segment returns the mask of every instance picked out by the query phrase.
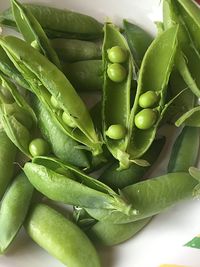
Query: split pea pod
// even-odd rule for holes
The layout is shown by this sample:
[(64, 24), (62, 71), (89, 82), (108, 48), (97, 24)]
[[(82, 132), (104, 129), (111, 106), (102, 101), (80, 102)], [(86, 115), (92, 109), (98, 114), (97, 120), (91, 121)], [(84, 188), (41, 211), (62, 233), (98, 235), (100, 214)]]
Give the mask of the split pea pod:
[(70, 267), (100, 267), (100, 262), (96, 251), (92, 244), (85, 234), (74, 224), (59, 213), (46, 205), (42, 204), (35, 204), (29, 212), (27, 219), (26, 217), (25, 227), (27, 232), (34, 241), (40, 246), (46, 250), (56, 258), (66, 265)]
[(0, 253), (4, 253), (13, 240), (17, 234), (22, 225), (27, 214), (28, 210), (32, 197), (33, 191), (33, 187), (28, 180), (24, 173), (22, 173), (17, 176), (8, 189), (4, 195), (1, 203), (0, 212)]
[[(44, 6), (40, 5), (26, 4), (25, 6), (33, 15), (38, 21), (47, 34), (51, 38), (71, 38), (87, 40), (97, 39), (102, 36), (102, 29), (103, 25), (93, 18), (89, 16), (68, 10), (63, 10), (51, 7)], [(0, 23), (10, 26), (16, 26), (12, 13), (11, 8), (3, 12), (0, 17)], [(54, 19), (52, 23), (52, 18)]]
[[(72, 85), (60, 70), (45, 57), (25, 42), (15, 37), (8, 36), (0, 39), (0, 44), (18, 69), (29, 83), (31, 89), (45, 106), (49, 111), (55, 122), (65, 133), (77, 141), (85, 145), (85, 148), (91, 151), (95, 155), (102, 153), (101, 143), (98, 136), (98, 135), (95, 131), (93, 123), (86, 106), (76, 92)], [(55, 100), (57, 106), (56, 110), (51, 100), (52, 96)], [(65, 115), (63, 119), (63, 114)]]
[(0, 165), (0, 199), (1, 199), (5, 192), (7, 188), (13, 177), (14, 171), (14, 163), (17, 151), (16, 147), (15, 146), (8, 137), (3, 129), (1, 127), (0, 132), (0, 158), (1, 156)]

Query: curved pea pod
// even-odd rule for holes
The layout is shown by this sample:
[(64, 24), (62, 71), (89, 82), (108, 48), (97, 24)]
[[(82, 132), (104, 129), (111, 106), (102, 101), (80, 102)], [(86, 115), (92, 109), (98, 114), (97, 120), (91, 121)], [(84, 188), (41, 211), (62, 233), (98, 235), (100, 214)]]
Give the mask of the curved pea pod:
[(85, 266), (92, 267), (101, 267), (97, 253), (91, 242), (83, 232), (77, 226), (67, 219), (62, 215), (53, 209), (43, 204), (38, 204), (33, 206), (29, 213), (28, 217), (26, 218), (25, 227), (27, 232), (32, 239), (40, 246), (46, 250), (52, 255), (59, 260), (64, 264), (70, 267), (81, 267)]
[[(156, 38), (152, 43), (148, 49), (143, 59), (139, 74), (137, 91), (134, 103), (132, 108), (130, 117), (129, 122), (129, 127), (130, 141), (128, 145), (127, 152), (130, 156), (129, 160), (136, 159), (142, 156), (148, 149), (154, 140), (157, 129), (165, 111), (166, 111), (165, 103), (166, 91), (172, 69), (174, 65), (174, 62), (177, 49), (177, 41), (178, 27), (174, 26), (158, 36)], [(141, 109), (139, 105), (139, 99), (140, 95), (150, 90), (151, 91), (156, 91), (160, 97), (159, 101), (154, 109), (155, 112), (157, 112), (157, 119), (153, 126), (146, 130), (142, 130), (136, 127), (134, 120), (136, 115)], [(157, 58), (162, 59), (162, 64), (157, 64)]]
[(76, 62), (69, 64), (63, 64), (63, 72), (75, 88), (79, 91), (102, 91), (103, 83), (103, 74), (102, 61), (100, 60), (85, 60), (87, 61), (82, 61)]
[(63, 61), (68, 62), (73, 62), (85, 60), (100, 59), (101, 59), (102, 55), (101, 46), (102, 48), (102, 43), (100, 42), (95, 42), (79, 40), (71, 39), (56, 38), (51, 40), (51, 44), (57, 53), (58, 57)]
[[(101, 143), (96, 132), (95, 131), (93, 123), (86, 106), (64, 74), (53, 64), (49, 60), (28, 44), (16, 37), (8, 36), (0, 39), (0, 44), (29, 84), (31, 89), (45, 106), (49, 111), (55, 122), (65, 133), (77, 141), (85, 145), (85, 148), (91, 151), (95, 155), (102, 153)], [(68, 115), (75, 126), (73, 128), (64, 123), (62, 117), (63, 111)], [(57, 100), (58, 106), (61, 112), (56, 111), (50, 100), (52, 96)]]
[(68, 204), (77, 206), (94, 208), (107, 209), (114, 211), (119, 210), (125, 213), (129, 214), (131, 208), (129, 204), (120, 196), (115, 193), (108, 187), (98, 181), (79, 172), (79, 175), (73, 176), (68, 172), (75, 173), (67, 167), (60, 165), (64, 170), (70, 170), (65, 174), (60, 174), (57, 167), (55, 170), (55, 160), (54, 162), (54, 166), (49, 166), (50, 163), (44, 161), (42, 162), (37, 160), (38, 164), (36, 163), (26, 163), (24, 167), (24, 171), (27, 176), (29, 180), (37, 190), (49, 198), (53, 200)]
[(52, 46), (50, 42), (38, 21), (37, 20), (33, 15), (29, 9), (24, 6), (26, 5), (21, 4), (16, 0), (11, 0), (12, 10), (13, 16), (14, 14), (15, 21), (19, 30), (22, 34), (26, 41), (30, 44), (36, 43), (35, 44), (35, 45), (38, 49), (42, 51), (43, 54), (59, 68), (61, 68), (61, 65), (57, 55)]
[[(150, 166), (143, 167), (133, 163), (128, 169), (120, 171), (117, 171), (117, 169), (118, 163), (114, 163), (106, 169), (101, 175), (99, 179), (101, 181), (111, 187), (112, 189), (116, 190), (121, 189), (129, 185), (139, 182), (144, 175), (148, 170)], [(165, 138), (162, 138), (155, 140), (151, 146), (144, 155), (143, 159), (147, 160), (150, 164), (153, 164), (158, 157), (164, 146), (165, 142)]]
[(132, 207), (138, 211), (137, 213), (128, 216), (123, 214), (119, 212), (112, 213), (108, 210), (98, 209), (90, 209), (86, 208), (86, 211), (94, 218), (100, 221), (104, 221), (108, 223), (119, 224), (126, 223), (143, 219), (157, 214), (174, 205), (180, 201), (188, 198), (192, 198), (194, 188), (199, 184), (198, 181), (191, 176), (187, 173), (183, 172), (178, 172), (176, 173), (171, 173), (161, 176), (140, 182), (126, 187), (121, 190), (121, 194), (123, 194), (125, 198), (127, 198), (131, 204), (132, 202)]
[(123, 20), (123, 24), (125, 32), (125, 36), (126, 36), (128, 43), (134, 59), (138, 68), (140, 67), (141, 63), (146, 51), (153, 40), (153, 37), (148, 33), (144, 30), (138, 26), (126, 20)]
[(1, 156), (0, 165), (0, 199), (1, 199), (5, 192), (7, 188), (13, 177), (14, 169), (14, 163), (17, 151), (16, 147), (14, 145), (7, 136), (4, 130), (2, 129), (0, 129), (0, 158)]
[(188, 171), (189, 167), (195, 165), (197, 161), (198, 154), (199, 148), (199, 130), (198, 128), (190, 127), (184, 127), (182, 131), (178, 137), (177, 138), (174, 145), (173, 146), (171, 154), (169, 163), (168, 164), (168, 172), (177, 172)]
[(185, 113), (179, 118), (178, 119), (175, 123), (178, 127), (183, 124), (187, 126), (196, 127), (200, 127), (200, 107), (198, 106), (191, 109)]
[[(110, 24), (105, 24), (104, 31), (103, 54), (104, 81), (103, 90), (102, 113), (103, 133), (105, 142), (108, 148), (111, 153), (120, 163), (121, 170), (126, 165), (127, 157), (126, 152), (125, 152), (129, 141), (129, 137), (127, 133), (125, 134), (124, 138), (117, 140), (112, 139), (107, 136), (106, 132), (110, 126), (115, 125), (120, 125), (127, 130), (129, 126), (130, 106), (130, 100), (131, 82), (134, 70), (133, 62), (129, 48), (127, 43), (124, 37), (114, 25)], [(119, 82), (113, 82), (109, 77), (107, 72), (110, 62), (108, 56), (108, 50), (116, 46), (118, 46), (124, 50), (127, 54), (127, 58), (123, 65), (126, 70), (126, 76), (123, 81)]]
[[(48, 36), (52, 38), (68, 38), (88, 40), (96, 39), (102, 37), (102, 31), (103, 25), (93, 18), (89, 16), (68, 10), (61, 10), (56, 8), (44, 6), (40, 5), (26, 4), (26, 8), (31, 12), (45, 31)], [(7, 9), (2, 13), (0, 18), (0, 22), (6, 24), (10, 26), (15, 26), (14, 18), (13, 18), (11, 9)]]
[(114, 224), (108, 223), (104, 221), (100, 221), (98, 222), (89, 229), (86, 233), (90, 238), (93, 241), (105, 246), (114, 246), (126, 241), (131, 238), (141, 230), (150, 222), (151, 218), (148, 218), (134, 222), (123, 224)]
[(17, 176), (8, 189), (5, 194), (3, 198), (1, 203), (0, 214), (0, 253), (4, 253), (13, 240), (17, 234), (22, 225), (27, 214), (28, 210), (32, 197), (33, 191), (33, 187), (30, 183), (25, 175), (22, 173)]

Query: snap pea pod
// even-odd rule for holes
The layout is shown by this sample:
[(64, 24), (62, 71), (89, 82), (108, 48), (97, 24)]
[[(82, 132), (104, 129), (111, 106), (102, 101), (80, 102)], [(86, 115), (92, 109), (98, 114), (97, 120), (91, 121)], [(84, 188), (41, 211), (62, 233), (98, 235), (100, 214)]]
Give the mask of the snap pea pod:
[[(94, 179), (83, 174), (79, 176), (79, 180), (74, 180), (69, 173), (60, 174), (58, 170), (59, 169), (53, 170), (49, 167), (42, 165), (40, 161), (39, 164), (33, 163), (26, 163), (24, 167), (24, 171), (27, 176), (29, 180), (37, 190), (49, 198), (53, 200), (61, 202), (72, 205), (86, 207), (94, 208), (107, 209), (114, 211), (120, 210), (123, 213), (127, 214), (135, 212), (135, 210), (131, 210), (131, 206), (119, 195), (115, 193), (110, 189), (106, 190), (104, 185), (98, 181)], [(100, 187), (101, 191), (95, 189)], [(106, 193), (101, 192), (103, 189)], [(62, 164), (61, 167), (65, 167)]]
[(27, 232), (34, 241), (40, 246), (46, 250), (56, 258), (66, 265), (70, 267), (81, 267), (85, 266), (90, 267), (101, 267), (99, 259), (96, 251), (92, 244), (85, 234), (74, 224), (59, 213), (46, 205), (42, 204), (38, 204), (33, 206), (29, 213), (28, 217), (26, 218), (25, 227)]
[(78, 149), (79, 144), (74, 140), (64, 133), (54, 122), (49, 112), (39, 100), (35, 97), (32, 98), (33, 102), (33, 107), (37, 117), (38, 121), (38, 126), (43, 136), (51, 145), (52, 150), (55, 155), (63, 161), (66, 162), (70, 163), (76, 166), (82, 167), (89, 168), (90, 164), (89, 160), (85, 151), (80, 149)]
[(64, 63), (62, 66), (63, 72), (72, 84), (77, 90), (84, 91), (102, 91), (103, 83), (103, 72), (102, 61), (100, 60), (83, 60), (85, 61), (80, 61), (72, 63)]
[(198, 128), (190, 127), (184, 127), (182, 131), (176, 140), (171, 153), (170, 160), (168, 164), (168, 172), (179, 172), (188, 171), (189, 167), (195, 165), (197, 161), (197, 159), (199, 148), (199, 130)]
[(59, 68), (61, 68), (61, 65), (57, 55), (52, 46), (49, 40), (38, 21), (37, 20), (28, 8), (25, 7), (25, 5), (21, 4), (16, 0), (11, 0), (12, 10), (15, 20), (17, 26), (19, 30), (22, 34), (25, 39), (29, 44), (33, 44), (51, 61)]
[(191, 109), (185, 113), (179, 118), (177, 120), (175, 123), (175, 125), (179, 127), (180, 126), (183, 124), (187, 126), (196, 127), (200, 127), (200, 107), (198, 106), (197, 106), (192, 109)]
[(125, 32), (125, 35), (127, 39), (128, 43), (134, 59), (138, 69), (139, 69), (140, 66), (145, 53), (149, 46), (153, 40), (153, 37), (147, 32), (138, 26), (126, 20), (123, 20), (123, 24)]
[[(101, 181), (109, 186), (113, 189), (116, 190), (121, 189), (127, 186), (135, 183), (140, 181), (141, 179), (148, 170), (150, 166), (143, 167), (133, 163), (128, 169), (120, 171), (121, 172), (117, 171), (117, 163), (114, 163), (106, 169), (101, 175), (99, 179)], [(151, 146), (144, 155), (143, 159), (147, 160), (150, 164), (153, 164), (158, 157), (165, 143), (165, 138), (155, 139)]]
[[(93, 18), (89, 16), (75, 12), (67, 10), (61, 10), (56, 8), (44, 6), (40, 5), (26, 4), (26, 8), (31, 12), (45, 31), (48, 36), (54, 38), (60, 37), (61, 38), (68, 38), (88, 40), (96, 39), (102, 37), (102, 29), (103, 25)], [(0, 21), (1, 24), (6, 24), (9, 26), (15, 26), (15, 22), (12, 13), (11, 9), (7, 9), (1, 14)]]
[[(12, 36), (7, 36), (0, 39), (0, 44), (6, 52), (21, 73), (28, 82), (32, 90), (49, 111), (55, 122), (66, 134), (86, 146), (85, 148), (91, 151), (95, 155), (102, 153), (101, 143), (96, 132), (95, 131), (94, 126), (88, 111), (84, 103), (78, 95), (72, 85), (60, 70), (45, 57), (36, 50), (22, 40)], [(74, 126), (72, 128), (64, 122), (62, 118), (63, 112), (69, 117)], [(50, 100), (52, 96), (56, 99), (58, 105), (58, 109), (61, 109), (61, 113), (56, 111)]]
[(61, 61), (70, 62), (82, 61), (83, 60), (101, 59), (102, 54), (101, 50), (102, 44), (101, 42), (95, 42), (79, 40), (69, 39), (57, 38), (51, 40), (51, 44), (57, 53), (57, 54)]
[[(118, 140), (114, 140), (107, 136), (106, 132), (110, 126), (115, 125), (121, 125), (127, 131), (129, 126), (130, 106), (130, 96), (131, 82), (134, 70), (133, 62), (128, 45), (125, 39), (119, 31), (114, 25), (109, 24), (105, 24), (104, 31), (103, 54), (104, 81), (103, 90), (102, 113), (103, 133), (105, 142), (109, 150), (114, 157), (119, 161), (121, 170), (127, 165), (127, 156), (125, 152), (129, 141), (127, 132), (124, 137)], [(108, 70), (110, 62), (108, 55), (108, 50), (116, 46), (118, 46), (126, 52), (127, 56), (127, 60), (122, 64), (126, 70), (126, 75), (123, 81), (119, 82), (113, 82), (108, 75)]]
[(22, 225), (27, 214), (28, 210), (32, 197), (33, 191), (33, 187), (28, 180), (24, 173), (22, 173), (17, 176), (8, 189), (5, 194), (3, 198), (1, 203), (0, 214), (0, 253), (4, 253), (13, 240), (17, 234)]
[(16, 157), (17, 149), (7, 136), (5, 132), (1, 127), (0, 129), (0, 158), (1, 156), (0, 165), (0, 199), (1, 199), (5, 192), (7, 188), (13, 177), (14, 171), (14, 162)]
[(143, 219), (155, 215), (172, 206), (178, 202), (185, 199), (192, 197), (194, 188), (198, 185), (198, 181), (191, 176), (187, 173), (183, 172), (179, 172), (175, 173), (171, 173), (161, 176), (140, 182), (126, 187), (121, 190), (121, 194), (124, 195), (138, 212), (137, 214), (131, 215), (125, 215), (119, 212), (113, 213), (108, 210), (98, 209), (90, 209), (86, 208), (86, 211), (94, 218), (100, 221), (104, 221), (116, 224), (126, 223)]
[[(134, 104), (132, 108), (130, 118), (129, 120), (130, 124), (129, 126), (130, 142), (128, 146), (127, 152), (130, 156), (130, 159), (136, 159), (142, 156), (148, 149), (154, 140), (157, 129), (161, 120), (169, 105), (165, 106), (166, 91), (170, 75), (172, 70), (177, 49), (177, 41), (178, 27), (175, 26), (167, 30), (163, 33), (156, 37), (148, 49), (145, 55), (140, 69), (138, 81), (138, 85), (135, 99)], [(134, 119), (136, 115), (142, 109), (139, 105), (139, 99), (140, 95), (150, 90), (157, 93), (160, 97), (158, 102), (154, 110), (157, 114), (157, 119), (153, 126), (148, 129), (142, 130), (136, 127), (134, 123)], [(157, 57), (162, 58), (162, 64), (157, 64)]]

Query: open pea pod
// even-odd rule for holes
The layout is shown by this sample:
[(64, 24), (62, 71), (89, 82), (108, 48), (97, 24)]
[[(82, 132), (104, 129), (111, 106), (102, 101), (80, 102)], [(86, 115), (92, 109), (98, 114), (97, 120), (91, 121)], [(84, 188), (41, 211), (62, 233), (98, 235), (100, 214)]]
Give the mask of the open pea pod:
[(72, 172), (65, 172), (62, 174), (59, 173), (60, 170), (53, 170), (54, 166), (50, 168), (40, 164), (30, 162), (25, 164), (24, 171), (27, 176), (29, 180), (37, 190), (49, 198), (53, 200), (72, 205), (91, 208), (97, 208), (115, 211), (120, 211), (125, 214), (128, 214), (133, 212), (130, 205), (120, 196), (114, 193), (111, 193), (111, 188), (108, 193), (104, 193), (91, 187), (98, 187), (98, 182), (92, 182), (92, 178), (87, 178), (79, 175), (79, 180), (77, 180), (72, 176)]
[(31, 158), (29, 151), (29, 144), (31, 140), (34, 133), (34, 130), (37, 120), (33, 110), (25, 100), (20, 94), (15, 85), (10, 81), (2, 74), (0, 74), (0, 79), (5, 89), (5, 90), (9, 91), (12, 96), (11, 101), (7, 102), (4, 96), (0, 92), (0, 114), (1, 122), (6, 133), (13, 143), (26, 155)]
[(19, 30), (22, 34), (25, 39), (29, 44), (33, 44), (51, 61), (59, 68), (61, 68), (61, 65), (59, 59), (50, 42), (42, 28), (39, 23), (28, 8), (27, 9), (25, 5), (21, 4), (16, 0), (11, 0), (12, 7), (12, 11), (15, 19), (15, 21)]
[[(12, 36), (7, 36), (0, 39), (0, 44), (10, 58), (29, 84), (31, 89), (45, 106), (49, 111), (55, 122), (66, 134), (86, 146), (86, 149), (90, 150), (95, 155), (102, 153), (101, 143), (96, 132), (95, 131), (93, 123), (86, 106), (76, 92), (72, 85), (60, 70), (45, 57), (24, 41)], [(62, 118), (63, 113), (64, 111), (73, 124), (73, 127), (67, 123), (66, 124)], [(54, 97), (58, 106), (56, 110), (53, 104), (50, 97)]]
[(196, 106), (198, 107), (195, 107), (191, 109), (185, 113), (180, 117), (179, 117), (175, 123), (175, 125), (179, 127), (180, 126), (183, 124), (187, 126), (196, 127), (200, 127), (200, 106)]
[[(103, 133), (105, 142), (109, 150), (112, 154), (120, 163), (120, 168), (124, 168), (126, 164), (126, 160), (127, 156), (125, 152), (129, 141), (128, 138), (127, 130), (129, 126), (130, 106), (131, 82), (133, 75), (133, 62), (129, 48), (127, 43), (124, 37), (114, 25), (110, 24), (105, 24), (104, 31), (103, 54), (104, 81), (103, 90), (102, 114), (103, 128)], [(112, 80), (108, 73), (112, 62), (109, 58), (109, 52), (112, 48), (117, 46), (121, 48), (126, 54), (125, 60), (123, 60), (123, 64), (118, 64), (118, 67), (124, 68), (125, 75), (124, 79), (119, 81)], [(116, 126), (114, 125), (118, 125), (126, 131), (122, 137), (118, 138), (111, 138), (110, 134), (108, 137), (109, 127)]]
[[(166, 95), (166, 91), (169, 79), (174, 63), (176, 53), (177, 49), (177, 41), (178, 27), (176, 26), (169, 29), (158, 36), (152, 43), (149, 47), (143, 59), (139, 74), (137, 91), (129, 120), (129, 139), (130, 141), (127, 148), (127, 152), (130, 156), (130, 160), (134, 160), (140, 158), (148, 149), (154, 140), (157, 129), (164, 113), (165, 99)], [(154, 108), (149, 110), (153, 111), (155, 116), (156, 116), (156, 120), (152, 126), (147, 129), (139, 129), (135, 124), (136, 115), (141, 111), (145, 110), (140, 107), (139, 103), (139, 99), (141, 95), (149, 91), (155, 92), (159, 97), (157, 102)], [(157, 59), (158, 57), (162, 62), (162, 64), (158, 64)]]
[(178, 202), (187, 198), (192, 198), (194, 188), (200, 183), (189, 174), (190, 173), (183, 172), (179, 172), (175, 173), (171, 173), (161, 176), (140, 182), (136, 184), (128, 186), (121, 190), (121, 194), (123, 194), (125, 198), (128, 198), (129, 202), (132, 203), (133, 208), (139, 211), (133, 215), (125, 215), (119, 212), (113, 212), (113, 213), (108, 210), (102, 209), (86, 209), (87, 212), (94, 218), (100, 221), (104, 221), (116, 224), (126, 223), (140, 220), (159, 213), (172, 206)]

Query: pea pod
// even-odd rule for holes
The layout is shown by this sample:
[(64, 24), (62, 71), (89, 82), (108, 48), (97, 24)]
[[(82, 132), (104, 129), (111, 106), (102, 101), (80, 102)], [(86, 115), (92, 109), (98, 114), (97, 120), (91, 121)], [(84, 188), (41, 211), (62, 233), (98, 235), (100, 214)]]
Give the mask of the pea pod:
[[(25, 6), (33, 15), (37, 19), (39, 23), (45, 31), (48, 36), (52, 38), (73, 38), (78, 39), (89, 40), (96, 39), (102, 36), (102, 24), (93, 18), (89, 16), (75, 12), (67, 10), (56, 9), (56, 8), (38, 5), (26, 4)], [(16, 25), (12, 14), (12, 10), (8, 9), (3, 12), (0, 17), (0, 23), (3, 24), (16, 27)]]
[(19, 30), (22, 34), (25, 39), (29, 44), (34, 44), (32, 43), (36, 42), (38, 49), (42, 51), (43, 54), (59, 68), (61, 68), (61, 65), (59, 60), (58, 57), (45, 33), (37, 20), (32, 14), (31, 11), (21, 4), (16, 0), (11, 0), (12, 10), (15, 20), (16, 23)]
[(134, 209), (136, 209), (139, 213), (132, 215), (125, 215), (119, 212), (113, 213), (108, 210), (98, 209), (86, 209), (87, 212), (94, 218), (101, 221), (104, 221), (116, 224), (126, 223), (143, 219), (155, 215), (172, 206), (178, 202), (187, 198), (191, 198), (193, 196), (193, 192), (194, 188), (198, 185), (198, 181), (185, 172), (180, 172), (176, 173), (171, 173), (161, 176), (140, 182), (126, 187), (121, 190), (121, 194), (123, 194), (125, 198), (128, 198), (129, 202), (132, 203)]
[(70, 39), (57, 38), (51, 40), (51, 43), (61, 61), (70, 62), (82, 61), (83, 60), (101, 59), (102, 54), (101, 49), (102, 43), (100, 42), (95, 42), (78, 40)]
[(4, 130), (1, 127), (0, 132), (0, 158), (1, 156), (0, 165), (0, 199), (1, 199), (5, 192), (7, 188), (13, 177), (14, 169), (14, 163), (17, 151), (16, 147), (14, 145), (7, 136)]
[(194, 166), (196, 164), (199, 148), (199, 130), (198, 128), (188, 127), (184, 127), (184, 128), (181, 133), (176, 140), (175, 145), (174, 143), (170, 159), (168, 166), (168, 172), (179, 172), (186, 171), (188, 170), (190, 166)]
[[(114, 163), (106, 169), (105, 170), (101, 175), (99, 179), (101, 181), (109, 186), (115, 190), (121, 189), (129, 185), (139, 182), (144, 175), (148, 170), (150, 166), (143, 167), (133, 163), (128, 169), (120, 171), (121, 172), (117, 171), (117, 163)], [(149, 162), (151, 164), (153, 164), (158, 157), (165, 143), (165, 138), (161, 138), (154, 141), (152, 145), (146, 153), (145, 153), (143, 158)]]
[[(32, 90), (49, 111), (55, 122), (65, 133), (82, 144), (86, 145), (86, 149), (91, 150), (94, 155), (102, 153), (101, 144), (95, 131), (94, 126), (88, 111), (84, 103), (78, 95), (72, 85), (60, 70), (46, 58), (33, 48), (23, 41), (15, 37), (8, 36), (0, 39), (0, 44), (18, 69), (23, 75), (28, 82)], [(62, 116), (63, 112), (69, 115), (70, 119), (77, 126), (74, 128), (70, 127), (63, 121)], [(61, 113), (56, 111), (50, 100), (52, 96), (57, 100)]]
[(144, 30), (138, 26), (126, 20), (124, 20), (123, 23), (124, 28), (126, 37), (131, 51), (136, 63), (138, 70), (141, 64), (141, 63), (146, 51), (153, 40), (152, 36)]
[(102, 61), (100, 60), (86, 60), (82, 61), (76, 62), (69, 64), (63, 64), (63, 71), (66, 76), (72, 84), (77, 90), (84, 91), (101, 91), (103, 86), (103, 78)]
[(26, 218), (25, 227), (27, 232), (34, 241), (40, 246), (46, 250), (64, 264), (70, 267), (80, 267), (84, 266), (93, 267), (100, 267), (100, 262), (94, 247), (90, 241), (87, 237), (77, 226), (67, 219), (62, 215), (53, 209), (43, 204), (38, 204), (33, 206), (29, 213), (28, 217)]
[(26, 177), (22, 172), (15, 179), (10, 186), (5, 194), (3, 199), (1, 203), (0, 214), (0, 253), (4, 253), (15, 237), (22, 225), (26, 216), (31, 200), (33, 192), (33, 188)]
[(53, 153), (59, 158), (65, 162), (67, 162), (73, 164), (73, 165), (88, 168), (90, 165), (89, 160), (85, 151), (80, 149), (78, 149), (79, 144), (74, 140), (67, 135), (65, 135), (63, 131), (55, 124), (49, 112), (39, 100), (35, 97), (31, 100), (33, 100), (33, 104), (34, 110), (38, 119), (38, 125), (41, 132), (43, 136), (51, 145)]
[(180, 117), (179, 117), (175, 123), (178, 127), (183, 124), (187, 126), (196, 127), (200, 127), (200, 107), (198, 106), (196, 106), (185, 113)]

